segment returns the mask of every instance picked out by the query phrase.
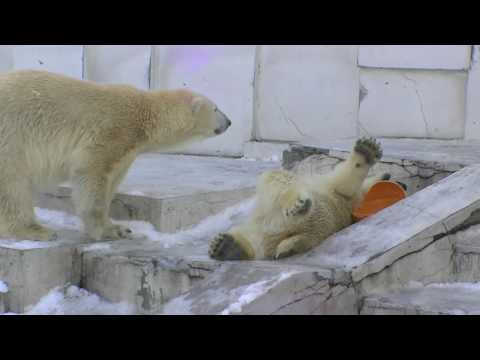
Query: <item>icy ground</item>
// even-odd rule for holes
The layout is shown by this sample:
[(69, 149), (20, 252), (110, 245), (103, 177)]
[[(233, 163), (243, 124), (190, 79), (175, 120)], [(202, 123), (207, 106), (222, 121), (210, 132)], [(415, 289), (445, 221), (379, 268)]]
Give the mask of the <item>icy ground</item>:
[[(210, 238), (219, 233), (227, 230), (247, 217), (254, 205), (254, 197), (227, 209), (220, 213), (206, 219), (193, 228), (173, 234), (167, 234), (156, 231), (151, 223), (136, 221), (113, 221), (117, 223), (130, 227), (136, 236), (144, 236), (152, 241), (159, 242), (165, 247), (199, 241)], [(65, 286), (67, 287), (53, 289), (25, 314), (30, 315), (111, 315), (132, 314), (132, 308), (126, 304), (112, 304), (85, 290), (74, 286)], [(77, 231), (83, 231), (83, 224), (78, 217), (61, 212), (36, 208), (35, 211), (39, 222), (55, 230), (65, 229)], [(32, 249), (53, 246), (49, 242), (19, 241), (4, 239), (0, 241), (1, 246), (19, 249)], [(108, 249), (109, 245), (104, 243), (95, 243), (85, 248), (85, 250)], [(9, 291), (6, 283), (0, 281), (0, 293)]]

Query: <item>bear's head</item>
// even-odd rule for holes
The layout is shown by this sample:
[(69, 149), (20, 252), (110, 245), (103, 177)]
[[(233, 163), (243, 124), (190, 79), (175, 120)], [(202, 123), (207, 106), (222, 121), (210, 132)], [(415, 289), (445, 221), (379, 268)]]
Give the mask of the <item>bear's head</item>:
[(146, 93), (146, 98), (150, 100), (149, 121), (145, 123), (145, 133), (149, 141), (146, 147), (149, 150), (161, 148), (170, 149), (180, 149), (199, 141), (223, 134), (232, 124), (228, 118), (211, 100), (200, 94), (184, 89), (179, 90), (167, 91), (163, 90)]
[(228, 117), (210, 100), (203, 96), (195, 94), (191, 101), (191, 105), (194, 122), (194, 132), (203, 137), (207, 138), (223, 134), (232, 124)]

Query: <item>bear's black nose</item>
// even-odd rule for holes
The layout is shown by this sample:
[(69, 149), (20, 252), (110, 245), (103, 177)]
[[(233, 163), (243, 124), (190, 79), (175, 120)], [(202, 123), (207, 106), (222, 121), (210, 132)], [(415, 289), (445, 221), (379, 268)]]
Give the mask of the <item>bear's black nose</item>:
[(232, 123), (231, 122), (228, 118), (227, 120), (227, 128), (231, 126)]

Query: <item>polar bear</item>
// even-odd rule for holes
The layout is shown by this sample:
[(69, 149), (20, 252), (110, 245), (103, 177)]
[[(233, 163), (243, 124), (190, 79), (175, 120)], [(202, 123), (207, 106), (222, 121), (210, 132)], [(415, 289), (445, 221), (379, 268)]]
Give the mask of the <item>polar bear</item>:
[(299, 175), (283, 170), (268, 171), (261, 176), (257, 188), (257, 196), (254, 210), (251, 217), (245, 224), (235, 227), (226, 233), (220, 234), (210, 242), (209, 257), (218, 260), (246, 260), (277, 259), (306, 252), (334, 233), (352, 224), (352, 212), (360, 203), (363, 197), (376, 182), (390, 179), (390, 174), (386, 173), (368, 178), (369, 169), (383, 156), (380, 144), (374, 139), (361, 138), (357, 141), (353, 151), (345, 161), (337, 165), (334, 170), (326, 174), (309, 176)]
[(112, 223), (109, 217), (109, 208), (117, 187), (138, 154), (154, 150), (162, 151), (222, 134), (230, 127), (231, 122), (212, 101), (201, 95), (187, 90), (157, 91), (143, 91), (127, 85), (104, 85), (41, 71), (25, 70), (0, 75), (0, 236), (43, 241), (52, 240), (57, 237), (55, 232), (38, 224), (35, 220), (33, 208), (33, 196), (36, 191), (67, 181), (72, 184), (72, 196), (76, 211), (83, 221), (86, 233), (94, 240), (128, 238), (131, 233), (129, 229)]

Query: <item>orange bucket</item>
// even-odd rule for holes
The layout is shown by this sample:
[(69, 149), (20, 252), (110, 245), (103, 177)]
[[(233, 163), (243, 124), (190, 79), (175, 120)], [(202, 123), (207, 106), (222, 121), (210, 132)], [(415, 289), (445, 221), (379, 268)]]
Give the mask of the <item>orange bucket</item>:
[(353, 218), (355, 222), (362, 220), (388, 207), (405, 198), (408, 195), (401, 185), (391, 181), (380, 181), (371, 187), (360, 206), (353, 211)]

